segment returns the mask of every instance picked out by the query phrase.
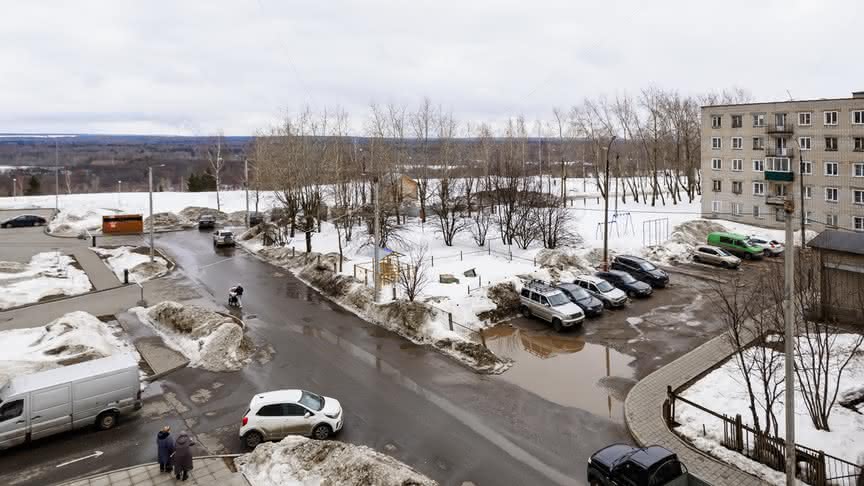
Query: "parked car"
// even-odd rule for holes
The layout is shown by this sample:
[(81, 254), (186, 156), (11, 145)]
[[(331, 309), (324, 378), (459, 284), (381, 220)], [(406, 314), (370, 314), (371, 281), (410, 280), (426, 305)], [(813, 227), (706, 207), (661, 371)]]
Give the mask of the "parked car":
[(239, 435), (245, 447), (254, 448), (263, 441), (273, 441), (280, 440), (290, 435), (302, 435), (324, 440), (343, 428), (343, 411), (340, 403), (335, 399), (319, 395), (303, 390), (294, 389), (271, 391), (255, 395), (250, 402), (248, 409), (243, 417)]
[(119, 417), (142, 408), (141, 390), (137, 360), (132, 355), (117, 355), (26, 375), (13, 376), (0, 390), (0, 450), (66, 431), (92, 426), (101, 431), (115, 426)]
[(694, 262), (712, 264), (721, 266), (725, 268), (739, 268), (741, 259), (733, 255), (722, 248), (708, 245), (701, 245), (694, 248), (692, 257)]
[(596, 272), (595, 276), (602, 278), (617, 288), (625, 292), (629, 298), (644, 297), (650, 297), (653, 292), (653, 288), (648, 284), (638, 280), (628, 273), (620, 270), (610, 270), (606, 272)]
[(587, 470), (588, 483), (592, 486), (662, 486), (672, 484), (680, 486), (707, 484), (697, 480), (688, 473), (686, 468), (678, 459), (676, 454), (660, 446), (653, 446), (642, 448), (638, 448), (623, 444), (615, 444), (606, 447), (596, 452), (588, 459)]
[(198, 221), (198, 226), (199, 230), (210, 229), (214, 229), (216, 225), (216, 220), (214, 216), (208, 215), (202, 215)]
[(213, 243), (215, 247), (224, 246), (235, 246), (235, 241), (233, 232), (225, 230), (218, 230), (213, 233)]
[(256, 226), (260, 224), (264, 221), (264, 215), (258, 212), (252, 212), (250, 213), (249, 214), (249, 225), (252, 226)]
[(620, 270), (628, 273), (638, 280), (645, 282), (655, 288), (664, 288), (669, 282), (669, 276), (665, 271), (661, 270), (649, 261), (639, 257), (627, 255), (620, 255), (613, 258), (611, 266), (612, 270)]
[(750, 241), (764, 248), (763, 254), (766, 256), (778, 256), (784, 252), (785, 248), (785, 244), (776, 240), (760, 236), (750, 236)]
[(520, 310), (525, 317), (537, 317), (552, 324), (554, 331), (560, 332), (566, 329), (575, 327), (584, 321), (585, 315), (580, 306), (572, 302), (561, 290), (539, 281), (532, 281), (525, 284), (520, 293)]
[(1, 222), (0, 227), (4, 228), (23, 227), (44, 226), (46, 223), (46, 219), (40, 216), (34, 215), (19, 215)]
[(586, 316), (593, 316), (602, 315), (604, 308), (603, 302), (591, 295), (586, 290), (574, 283), (563, 283), (557, 286), (568, 298), (582, 309)]
[(576, 278), (574, 282), (603, 303), (604, 307), (609, 308), (616, 308), (625, 306), (627, 302), (627, 295), (621, 290), (616, 288), (611, 284), (601, 278), (590, 275), (584, 275)]
[(710, 245), (722, 248), (739, 257), (749, 260), (762, 258), (764, 251), (763, 247), (754, 243), (746, 236), (734, 233), (718, 232), (708, 234), (707, 243)]

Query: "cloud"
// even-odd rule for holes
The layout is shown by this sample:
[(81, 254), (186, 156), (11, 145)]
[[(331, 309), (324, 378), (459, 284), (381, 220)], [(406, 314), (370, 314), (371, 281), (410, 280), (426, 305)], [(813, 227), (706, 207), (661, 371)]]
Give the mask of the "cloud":
[(416, 105), (425, 95), (466, 121), (496, 121), (521, 112), (529, 119), (550, 118), (552, 108), (577, 104), (582, 97), (636, 91), (651, 84), (692, 94), (736, 86), (748, 88), (758, 100), (785, 99), (787, 88), (796, 98), (848, 96), (852, 90), (864, 88), (848, 84), (864, 77), (864, 66), (856, 62), (860, 40), (856, 20), (864, 13), (858, 1), (795, 2), (730, 0), (721, 4), (680, 0), (577, 2), (572, 0), (350, 1), (213, 0), (206, 2), (80, 0), (76, 1), (9, 2), (0, 21), (0, 108), (0, 132), (113, 132), (131, 130), (152, 133), (207, 134), (222, 129), (229, 134), (251, 134), (276, 122), (285, 111), (308, 103), (314, 107), (341, 106), (351, 114), (353, 127), (362, 127), (370, 102)]

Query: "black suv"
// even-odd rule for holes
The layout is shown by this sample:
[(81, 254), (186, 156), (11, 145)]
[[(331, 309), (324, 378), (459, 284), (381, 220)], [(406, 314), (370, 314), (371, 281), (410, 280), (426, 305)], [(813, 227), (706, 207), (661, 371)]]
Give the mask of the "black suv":
[(685, 486), (692, 482), (687, 470), (674, 453), (660, 446), (652, 446), (644, 448), (638, 448), (622, 444), (614, 444), (606, 447), (594, 453), (588, 460), (587, 473), (589, 486), (611, 486), (615, 485), (638, 486), (661, 486), (673, 483)]
[(214, 229), (216, 225), (216, 221), (214, 216), (208, 215), (202, 215), (198, 221), (198, 226), (199, 230), (210, 229)]
[(669, 277), (667, 273), (661, 270), (649, 261), (639, 257), (627, 255), (618, 255), (613, 260), (611, 266), (612, 270), (621, 270), (633, 276), (638, 280), (645, 282), (656, 288), (664, 288), (669, 282)]
[(3, 222), (0, 227), (5, 228), (35, 226), (42, 226), (46, 224), (45, 218), (35, 215), (19, 215)]
[(630, 274), (620, 270), (612, 270), (605, 272), (596, 272), (595, 276), (599, 277), (607, 281), (616, 287), (624, 291), (630, 298), (641, 297), (650, 297), (653, 291), (652, 287), (647, 283), (637, 280)]
[(584, 312), (586, 316), (593, 316), (602, 315), (604, 308), (603, 302), (591, 295), (587, 291), (576, 284), (570, 283), (564, 283), (557, 286), (569, 299), (580, 307)]

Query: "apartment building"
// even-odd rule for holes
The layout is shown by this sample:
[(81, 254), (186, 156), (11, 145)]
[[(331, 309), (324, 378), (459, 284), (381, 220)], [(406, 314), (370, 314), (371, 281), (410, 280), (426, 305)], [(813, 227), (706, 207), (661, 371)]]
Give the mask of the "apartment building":
[(702, 210), (703, 217), (725, 219), (774, 228), (783, 228), (785, 219), (782, 203), (788, 192), (794, 197), (796, 228), (800, 225), (801, 195), (803, 191), (805, 220), (812, 230), (821, 231), (827, 227), (864, 231), (864, 92), (855, 92), (851, 98), (702, 106), (701, 164), (703, 189)]

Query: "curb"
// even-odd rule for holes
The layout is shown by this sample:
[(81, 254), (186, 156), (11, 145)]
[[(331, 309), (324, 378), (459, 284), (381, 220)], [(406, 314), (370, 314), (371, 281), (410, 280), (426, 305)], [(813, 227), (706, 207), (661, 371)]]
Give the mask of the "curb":
[(136, 284), (121, 284), (120, 285), (106, 289), (94, 290), (84, 293), (70, 296), (65, 296), (39, 302), (36, 302), (8, 308), (0, 311), (0, 317), (2, 317), (6, 312), (15, 311), (35, 306), (59, 302), (77, 298), (80, 298), (96, 294), (108, 292), (131, 286)]
[[(101, 473), (89, 475), (74, 479), (65, 481), (61, 483), (55, 483), (55, 486), (61, 486), (82, 481), (88, 481), (112, 474), (114, 473), (127, 471), (141, 467), (154, 466), (159, 464), (156, 462), (148, 462), (150, 463), (145, 463), (112, 470)], [(219, 459), (240, 457), (243, 454), (224, 454), (222, 455), (217, 455), (197, 456), (193, 457), (193, 460), (211, 459)], [(248, 478), (241, 472), (237, 470), (237, 474), (241, 474), (248, 483)]]

